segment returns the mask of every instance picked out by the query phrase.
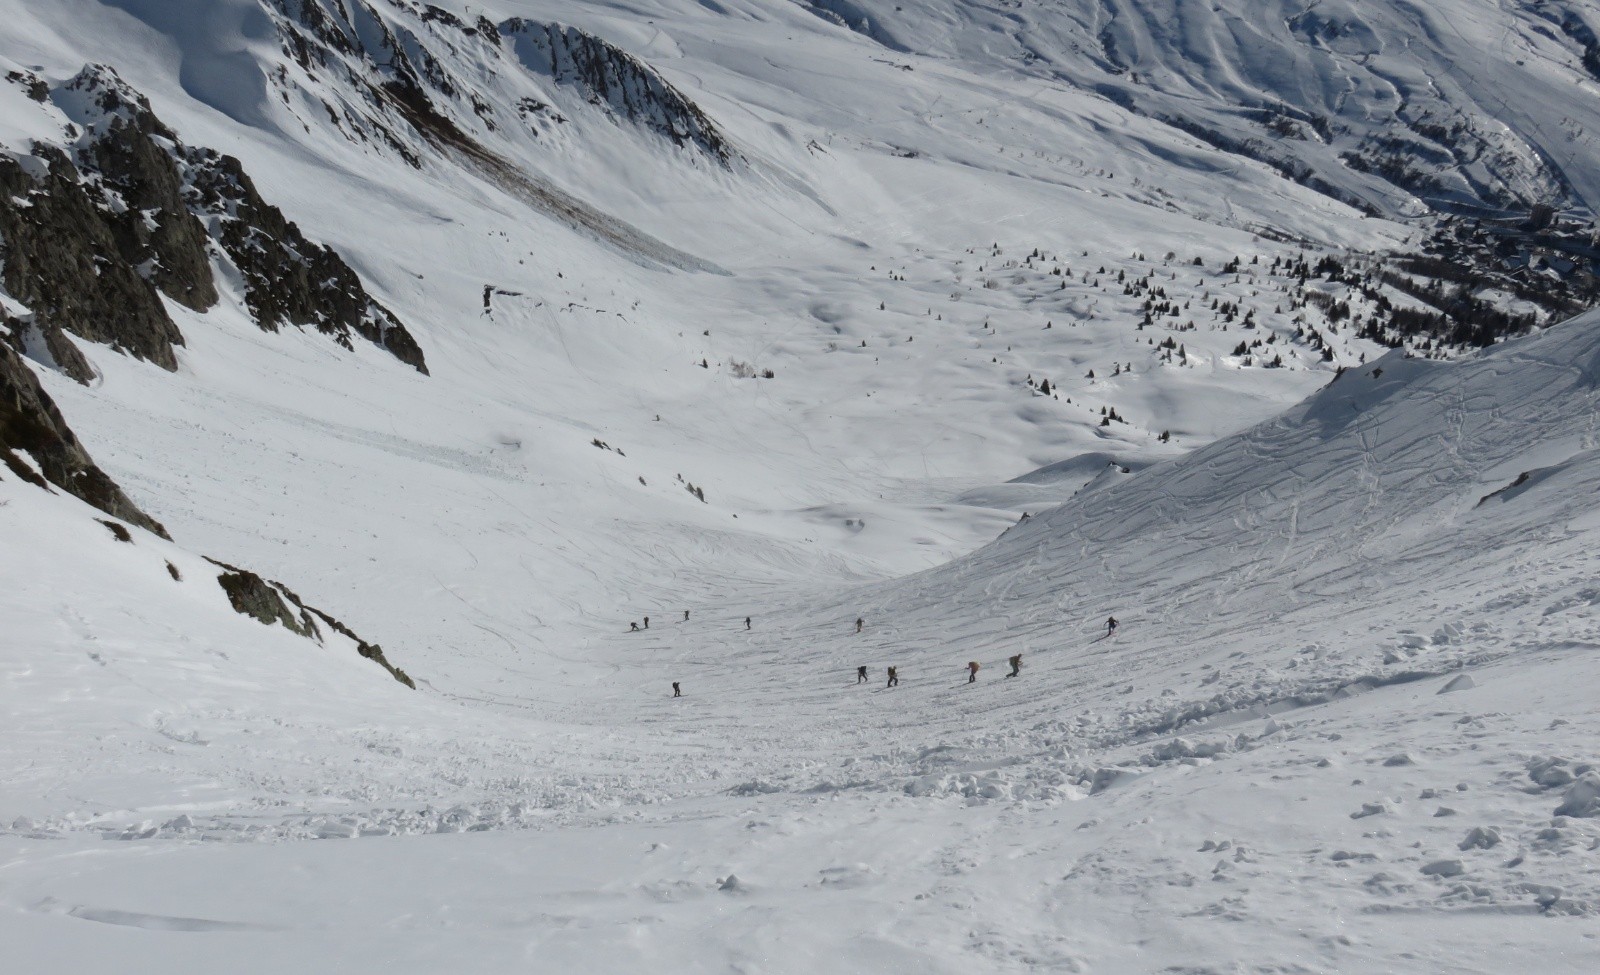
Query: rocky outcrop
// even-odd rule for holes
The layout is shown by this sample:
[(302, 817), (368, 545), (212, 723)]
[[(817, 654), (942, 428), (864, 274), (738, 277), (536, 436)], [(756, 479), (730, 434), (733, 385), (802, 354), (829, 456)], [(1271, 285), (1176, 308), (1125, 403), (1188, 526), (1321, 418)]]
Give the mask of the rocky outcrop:
[(135, 267), (147, 266), (146, 277), (164, 294), (191, 310), (204, 311), (215, 305), (218, 297), (210, 269), (206, 229), (185, 204), (185, 182), (173, 154), (181, 146), (176, 135), (159, 121), (145, 99), (104, 69), (88, 68), (64, 86), (64, 97), (91, 101), (92, 109), (86, 113), (91, 129), (77, 152), (83, 168), (97, 176), (102, 202), (111, 204), (106, 218), (126, 264)]
[[(366, 292), (358, 276), (334, 250), (309, 241), (280, 210), (264, 201), (236, 158), (184, 144), (154, 114), (147, 101), (104, 66), (92, 66), (47, 94), (77, 127), (75, 141), (66, 148), (34, 144), (28, 156), (0, 156), (0, 284), (27, 312), (1, 320), (22, 352), (84, 383), (94, 372), (66, 332), (174, 370), (177, 365), (175, 350), (185, 340), (160, 297), (201, 312), (218, 301), (213, 262), (230, 260), (244, 283), (246, 303), (260, 328), (274, 332), (285, 325), (314, 328), (353, 349), (352, 335), (373, 342), (425, 374), (424, 353), (401, 322)], [(31, 96), (42, 81), (19, 73), (10, 81), (26, 86)]]
[[(9, 343), (0, 339), (0, 470), (40, 489), (65, 491), (125, 524), (135, 525), (170, 540), (163, 526), (140, 510), (110, 477), (94, 463), (70, 429), (26, 362)], [(317, 620), (355, 645), (358, 654), (381, 665), (395, 679), (415, 689), (415, 682), (403, 671), (388, 662), (381, 648), (364, 640), (327, 613), (304, 604), (295, 593), (248, 570), (208, 558), (223, 571), (216, 578), (235, 611), (269, 625), (276, 623), (307, 639), (326, 642)], [(131, 544), (135, 539), (120, 522), (101, 520), (117, 541)], [(182, 575), (171, 562), (164, 563), (174, 581), (182, 581)]]
[(368, 643), (330, 615), (314, 607), (307, 606), (297, 595), (279, 583), (269, 581), (253, 572), (207, 558), (215, 565), (224, 570), (217, 579), (235, 611), (269, 625), (279, 623), (294, 633), (321, 643), (325, 641), (317, 623), (319, 619), (334, 632), (354, 643), (359, 654), (379, 664), (396, 680), (415, 690), (415, 683), (405, 672), (389, 663), (378, 645)]
[[(560, 111), (526, 92), (528, 80), (564, 88), (617, 121), (667, 139), (727, 167), (739, 158), (737, 150), (703, 111), (650, 65), (603, 39), (572, 26), (513, 18), (497, 24), (481, 16), (470, 21), (438, 7), (404, 0), (262, 0), (276, 14), (284, 54), (308, 74), (361, 99), (358, 104), (326, 108), (332, 124), (353, 139), (384, 144), (415, 166), (422, 165), (415, 140), (404, 130), (419, 118), (449, 118), (453, 128), (489, 133), (516, 119), (534, 132), (568, 121)], [(461, 64), (483, 65), (483, 73), (467, 78), (457, 73)], [(519, 78), (525, 83), (502, 86), (501, 81)]]
[[(13, 343), (0, 336), (0, 470), (40, 489), (64, 491), (119, 520), (171, 540), (164, 527), (137, 507), (88, 454)], [(415, 689), (415, 683), (406, 673), (388, 662), (380, 646), (365, 641), (327, 613), (304, 604), (295, 593), (250, 571), (209, 559), (223, 571), (216, 579), (236, 611), (268, 625), (279, 623), (302, 637), (325, 642), (317, 620), (355, 644), (358, 654), (379, 664), (399, 681)], [(101, 521), (119, 542), (133, 542), (133, 537), (119, 522)], [(165, 565), (175, 582), (183, 576), (170, 561)]]
[[(218, 301), (214, 264), (231, 261), (243, 283), (245, 303), (261, 328), (313, 327), (352, 349), (352, 335), (374, 343), (426, 374), (422, 350), (396, 317), (368, 295), (354, 271), (333, 250), (310, 241), (281, 211), (264, 201), (236, 158), (184, 144), (153, 114), (147, 101), (107, 68), (91, 67), (56, 89), (25, 71), (6, 76), (37, 102), (54, 104), (71, 122), (67, 146), (32, 144), (27, 153), (0, 153), (0, 338), (0, 476), (14, 477), (43, 490), (67, 492), (119, 521), (101, 520), (119, 542), (135, 543), (123, 522), (169, 538), (163, 526), (140, 510), (83, 449), (25, 357), (87, 383), (95, 373), (69, 334), (174, 370), (184, 340), (164, 301), (202, 313)], [(245, 569), (219, 563), (218, 581), (235, 611), (324, 643), (324, 624), (409, 687), (415, 682), (385, 659), (383, 652), (285, 588)], [(166, 571), (179, 583), (183, 574), (169, 561)]]
[(590, 104), (601, 106), (621, 118), (664, 137), (681, 146), (691, 146), (727, 165), (735, 156), (732, 146), (699, 107), (663, 78), (654, 68), (606, 41), (574, 27), (553, 23), (538, 23), (518, 18), (500, 24), (499, 33), (509, 39), (524, 65), (552, 79), (556, 84), (576, 88)]
[(172, 370), (176, 368), (175, 346), (183, 344), (183, 338), (152, 285), (123, 255), (111, 213), (102, 205), (67, 155), (60, 150), (36, 145), (31, 167), (0, 154), (0, 286), (32, 313), (30, 319), (10, 319), (7, 323), (24, 351), (84, 383), (94, 377), (93, 369), (62, 332), (67, 332)]
[(27, 364), (10, 345), (0, 340), (0, 462), (15, 476), (40, 488), (61, 490), (120, 520), (145, 529), (164, 538), (169, 537), (161, 524), (141, 511), (91, 459)]
[(377, 663), (384, 668), (398, 681), (413, 689), (416, 687), (415, 682), (401, 669), (394, 666), (388, 662), (380, 646), (366, 642), (339, 621), (318, 609), (309, 608), (311, 613), (320, 619), (334, 631), (357, 643), (357, 651), (360, 655)]
[(293, 593), (267, 581), (256, 573), (207, 558), (214, 564), (225, 570), (217, 580), (236, 612), (253, 618), (266, 625), (279, 623), (300, 636), (320, 640), (320, 634), (314, 621), (301, 602)]
[(411, 334), (387, 308), (368, 295), (356, 274), (333, 249), (310, 242), (282, 212), (264, 201), (236, 158), (201, 149), (188, 149), (184, 155), (191, 168), (193, 206), (215, 218), (216, 239), (240, 273), (244, 283), (246, 303), (259, 326), (272, 332), (284, 325), (313, 328), (336, 339), (344, 348), (353, 348), (351, 333), (379, 346), (422, 373), (428, 373), (423, 352)]

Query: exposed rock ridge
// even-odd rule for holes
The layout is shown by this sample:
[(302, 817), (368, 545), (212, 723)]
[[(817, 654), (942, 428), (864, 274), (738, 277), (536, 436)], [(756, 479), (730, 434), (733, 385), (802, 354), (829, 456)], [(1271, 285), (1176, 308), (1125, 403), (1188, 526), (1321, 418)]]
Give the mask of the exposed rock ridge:
[[(362, 106), (324, 104), (328, 119), (350, 138), (383, 144), (416, 167), (422, 164), (404, 127), (412, 118), (395, 118), (385, 91), (403, 90), (412, 109), (424, 100), (426, 115), (450, 118), (459, 128), (492, 132), (515, 121), (535, 132), (568, 121), (546, 101), (526, 96), (496, 108), (483, 94), (501, 76), (540, 79), (568, 89), (615, 120), (652, 133), (728, 167), (742, 157), (710, 118), (650, 65), (603, 39), (571, 26), (513, 18), (497, 24), (481, 16), (472, 22), (435, 6), (393, 0), (261, 0), (275, 12), (284, 53), (311, 76), (359, 94)], [(446, 65), (476, 63), (489, 66), (484, 78), (462, 78)]]
[(526, 66), (549, 76), (555, 83), (578, 89), (591, 104), (603, 106), (615, 114), (683, 146), (693, 146), (727, 166), (737, 153), (701, 109), (646, 63), (606, 41), (577, 28), (556, 23), (538, 23), (514, 17), (500, 25), (499, 32), (510, 40)]
[[(212, 262), (231, 261), (244, 281), (246, 303), (261, 328), (274, 332), (284, 325), (312, 326), (352, 349), (351, 332), (374, 343), (426, 374), (422, 349), (395, 316), (367, 294), (355, 272), (333, 250), (308, 241), (293, 222), (263, 200), (235, 158), (184, 144), (154, 115), (147, 100), (103, 66), (89, 66), (68, 83), (43, 92), (74, 123), (76, 139), (67, 149), (35, 143), (27, 156), (0, 155), (0, 285), (24, 308), (0, 318), (22, 352), (84, 383), (93, 378), (93, 370), (66, 332), (174, 370), (183, 337), (160, 295), (195, 311), (206, 311), (218, 301)], [(37, 98), (42, 80), (16, 72), (10, 79)]]
[(395, 315), (366, 292), (358, 276), (333, 249), (309, 241), (282, 212), (264, 201), (237, 159), (208, 150), (191, 148), (183, 151), (190, 178), (189, 205), (213, 218), (214, 237), (244, 278), (245, 301), (260, 328), (276, 332), (282, 325), (313, 326), (350, 350), (352, 332), (384, 349), (425, 375), (428, 371), (421, 347)]
[(99, 190), (100, 200), (125, 262), (135, 267), (149, 266), (143, 275), (166, 296), (195, 311), (205, 311), (214, 305), (218, 297), (210, 269), (206, 229), (185, 204), (186, 184), (172, 156), (182, 148), (176, 135), (158, 120), (145, 98), (121, 82), (109, 68), (87, 67), (57, 92), (58, 103), (85, 129), (74, 150), (79, 168)]
[(380, 664), (398, 681), (415, 690), (415, 683), (405, 672), (389, 663), (378, 645), (368, 643), (330, 615), (314, 607), (307, 606), (296, 594), (280, 583), (269, 581), (255, 573), (208, 557), (207, 560), (225, 571), (218, 576), (218, 583), (227, 595), (234, 610), (268, 625), (279, 623), (300, 636), (322, 643), (326, 641), (317, 623), (319, 619), (334, 632), (355, 643), (358, 654)]
[(37, 145), (28, 163), (0, 154), (0, 284), (29, 314), (4, 318), (20, 350), (84, 383), (95, 376), (86, 359), (62, 333), (67, 332), (172, 370), (177, 364), (174, 348), (184, 341), (153, 286), (122, 254), (117, 225), (126, 223), (105, 207), (68, 156), (59, 149)]
[(138, 508), (111, 478), (93, 462), (31, 370), (12, 346), (0, 339), (0, 463), (20, 479), (45, 490), (60, 489), (107, 514), (168, 539), (166, 528)]

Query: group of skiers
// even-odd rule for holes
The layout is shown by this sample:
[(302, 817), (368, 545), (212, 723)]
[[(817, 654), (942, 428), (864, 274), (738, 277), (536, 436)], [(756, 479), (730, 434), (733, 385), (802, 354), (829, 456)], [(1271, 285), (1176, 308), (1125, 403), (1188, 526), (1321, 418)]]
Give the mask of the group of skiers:
[[(1019, 676), (1022, 664), (1022, 653), (1010, 655), (1007, 661), (1011, 670), (1004, 676), (1008, 678)], [(976, 682), (981, 665), (978, 661), (971, 661), (967, 664), (969, 684)], [(899, 681), (896, 666), (888, 666), (887, 671), (887, 680), (886, 687), (898, 687)], [(869, 683), (868, 665), (861, 665), (857, 667), (857, 684)], [(1113, 637), (1119, 624), (1114, 616), (1107, 619), (1105, 638)], [(673, 697), (683, 697), (679, 681), (672, 681)], [(864, 626), (864, 618), (858, 617), (855, 621), (856, 633), (862, 633)], [(744, 621), (746, 630), (751, 630), (752, 617), (746, 617)], [(648, 629), (649, 617), (644, 617), (644, 629)], [(689, 620), (689, 611), (684, 610), (684, 622)], [(638, 624), (630, 624), (633, 630), (639, 630)]]
[[(650, 616), (644, 616), (642, 628), (638, 621), (630, 621), (630, 632), (638, 632), (642, 630), (648, 630), (650, 627)], [(748, 616), (744, 618), (744, 626), (747, 631), (752, 630), (752, 617)], [(683, 610), (683, 622), (688, 622), (690, 618), (690, 610)], [(860, 632), (862, 621), (858, 619), (857, 624), (857, 632)]]
[[(1018, 676), (1020, 672), (1022, 653), (1011, 655), (1008, 659), (1011, 670), (1005, 676), (1009, 678)], [(967, 666), (969, 673), (968, 683), (976, 683), (977, 675), (982, 665), (976, 661), (970, 661)]]

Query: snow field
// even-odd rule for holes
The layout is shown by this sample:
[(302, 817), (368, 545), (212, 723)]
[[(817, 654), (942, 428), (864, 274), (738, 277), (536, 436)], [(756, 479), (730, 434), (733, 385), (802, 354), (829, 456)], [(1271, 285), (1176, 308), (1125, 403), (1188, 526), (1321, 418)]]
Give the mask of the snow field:
[[(1339, 363), (1370, 359), (1281, 419), (1253, 427), (1325, 385), (1333, 369), (1300, 344), (1270, 264), (1302, 250), (1255, 233), (1269, 225), (1314, 242), (1308, 253), (1379, 250), (1408, 236), (1078, 88), (1017, 77), (965, 56), (889, 53), (795, 5), (649, 6), (502, 3), (497, 11), (570, 20), (641, 54), (704, 106), (747, 156), (748, 170), (720, 173), (570, 101), (571, 129), (483, 136), (532, 175), (726, 273), (672, 272), (541, 215), (515, 194), (432, 154), (419, 171), (324, 124), (318, 98), (349, 94), (299, 75), (287, 106), (250, 66), (278, 58), (232, 0), (207, 22), (145, 2), (72, 0), (50, 11), (13, 9), (12, 57), (61, 78), (91, 59), (113, 61), (186, 140), (234, 153), (310, 236), (336, 245), (427, 349), (432, 378), (315, 335), (260, 333), (234, 293), (204, 317), (173, 310), (189, 342), (175, 376), (90, 346), (99, 385), (44, 380), (93, 454), (179, 541), (119, 543), (79, 504), (0, 479), (5, 711), (23, 731), (0, 746), (0, 934), (18, 970), (304, 970), (885, 971), (1412, 971), (1594, 968), (1593, 706), (1593, 319), (1459, 366), (1401, 360), (1336, 335)], [(344, 649), (314, 645), (232, 614), (195, 552), (250, 566), (340, 617), (420, 680), (413, 694)], [(1206, 294), (1256, 308), (1290, 368), (1269, 370), (1228, 361), (1243, 332), (1213, 330)], [(1116, 272), (1162, 285), (1196, 330), (1137, 329), (1142, 298), (1123, 294)], [(56, 123), (18, 114), (0, 130), (12, 148)], [(502, 107), (536, 83), (510, 75), (484, 87)], [(1162, 363), (1146, 340), (1171, 337), (1194, 365)], [(1101, 428), (1101, 405), (1130, 420)], [(1113, 612), (1124, 629), (1094, 642)]]

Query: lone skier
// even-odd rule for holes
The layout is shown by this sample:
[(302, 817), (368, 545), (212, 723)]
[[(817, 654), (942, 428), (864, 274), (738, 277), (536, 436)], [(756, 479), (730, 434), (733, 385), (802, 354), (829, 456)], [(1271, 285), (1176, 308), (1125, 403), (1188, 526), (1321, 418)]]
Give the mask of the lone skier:
[(897, 686), (899, 682), (897, 674), (897, 668), (893, 666), (887, 667), (887, 687), (892, 687)]
[(645, 616), (643, 619), (643, 629), (648, 630), (649, 628), (649, 617)]
[(857, 634), (861, 633), (864, 625), (864, 618), (858, 617), (855, 622), (855, 629)]
[(751, 617), (747, 616), (744, 620), (744, 623), (747, 631), (751, 630), (752, 626), (751, 621)]
[(858, 679), (858, 684), (868, 681), (868, 669), (866, 665), (859, 666), (857, 671)]
[(678, 681), (672, 681), (673, 697), (676, 698), (682, 697), (680, 685)]
[(685, 609), (684, 613), (684, 617), (683, 621), (689, 621), (690, 615), (690, 611)]
[(1106, 624), (1107, 633), (1106, 636), (1109, 637), (1113, 636), (1118, 626), (1118, 622), (1113, 615), (1112, 617), (1108, 617)]
[(1008, 661), (1011, 667), (1011, 671), (1005, 676), (1008, 678), (1018, 676), (1020, 672), (1022, 654), (1018, 653), (1008, 658)]
[(972, 661), (967, 665), (969, 672), (969, 679), (968, 683), (975, 683), (977, 675), (980, 669), (980, 664), (976, 661)]

